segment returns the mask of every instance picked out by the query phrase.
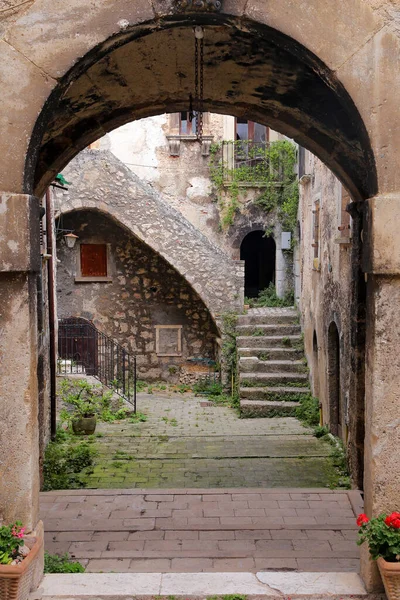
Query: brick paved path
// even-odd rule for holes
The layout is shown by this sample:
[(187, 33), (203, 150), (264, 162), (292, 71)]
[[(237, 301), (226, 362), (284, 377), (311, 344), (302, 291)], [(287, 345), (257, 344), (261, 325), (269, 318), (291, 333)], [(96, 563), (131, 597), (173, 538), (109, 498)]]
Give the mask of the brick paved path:
[(155, 396), (140, 393), (137, 407), (148, 416), (147, 422), (134, 424), (125, 421), (119, 424), (99, 424), (97, 431), (105, 436), (95, 441), (99, 452), (93, 472), (87, 479), (87, 486), (91, 488), (151, 488), (176, 487), (180, 488), (235, 487), (326, 487), (332, 482), (332, 471), (330, 461), (326, 459), (332, 450), (330, 445), (316, 438), (294, 418), (266, 419), (239, 419), (235, 411), (226, 407), (201, 407), (202, 398), (175, 396)]
[(362, 509), (359, 492), (332, 492), (326, 489), (304, 490), (289, 489), (166, 490), (149, 491), (101, 490), (50, 492), (42, 494), (41, 504), (46, 533), (46, 549), (52, 553), (68, 552), (87, 565), (87, 571), (184, 572), (215, 571), (256, 571), (269, 569), (311, 571), (358, 571), (358, 551), (355, 541), (356, 534), (355, 515)]
[(99, 452), (93, 474), (88, 478), (88, 486), (101, 489), (43, 493), (40, 500), (46, 533), (46, 549), (52, 553), (68, 552), (87, 565), (88, 571), (185, 572), (214, 571), (256, 571), (266, 569), (282, 569), (320, 571), (353, 571), (358, 569), (358, 550), (355, 544), (355, 513), (359, 512), (359, 494), (327, 490), (332, 472), (329, 444), (317, 439), (294, 418), (266, 419), (239, 419), (232, 409), (221, 407), (202, 407), (200, 398), (139, 394), (139, 409), (148, 415), (148, 422), (133, 424), (128, 423), (100, 424), (98, 430), (104, 436), (95, 440)]

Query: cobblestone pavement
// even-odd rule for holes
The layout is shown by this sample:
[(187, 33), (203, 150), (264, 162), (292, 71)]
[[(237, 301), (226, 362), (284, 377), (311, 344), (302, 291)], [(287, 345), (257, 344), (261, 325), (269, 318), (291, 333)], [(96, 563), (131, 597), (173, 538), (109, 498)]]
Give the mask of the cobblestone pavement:
[(205, 487), (324, 487), (330, 484), (332, 476), (331, 463), (327, 457), (331, 451), (329, 444), (317, 439), (294, 418), (264, 419), (239, 419), (235, 411), (226, 407), (202, 406), (204, 399), (191, 396), (154, 396), (147, 394), (139, 394), (138, 409), (147, 415), (148, 421), (139, 423), (99, 424), (97, 432), (105, 436), (97, 440), (98, 455), (94, 469), (87, 482), (89, 488), (153, 488), (176, 487), (188, 488)]
[(361, 510), (361, 498), (359, 492), (331, 491), (327, 488), (332, 467), (329, 458), (330, 446), (316, 438), (294, 418), (240, 420), (230, 408), (202, 406), (203, 399), (179, 396), (155, 396), (139, 394), (138, 408), (149, 416), (146, 422), (132, 424), (125, 422), (99, 425), (98, 432), (104, 436), (95, 440), (99, 452), (94, 470), (88, 481), (89, 486), (99, 488), (45, 493), (41, 494), (41, 509), (46, 531), (46, 550), (52, 553), (68, 552), (86, 565), (88, 571), (173, 572), (287, 570), (320, 571), (358, 571), (355, 517)]
[(44, 518), (46, 550), (51, 553), (69, 553), (93, 572), (171, 572), (290, 570), (309, 571), (358, 571), (358, 551), (355, 541), (356, 535), (355, 514), (361, 510), (361, 498), (358, 492), (288, 489), (232, 489), (208, 490), (201, 489), (188, 491), (176, 489), (147, 491), (141, 490), (77, 490), (43, 493), (41, 499), (42, 517)]

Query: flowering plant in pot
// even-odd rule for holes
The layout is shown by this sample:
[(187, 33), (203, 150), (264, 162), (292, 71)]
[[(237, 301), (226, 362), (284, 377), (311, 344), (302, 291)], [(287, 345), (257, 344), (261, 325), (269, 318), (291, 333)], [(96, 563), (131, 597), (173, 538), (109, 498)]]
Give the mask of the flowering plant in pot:
[(400, 512), (394, 512), (388, 515), (382, 514), (377, 517), (370, 519), (364, 514), (360, 514), (357, 519), (357, 524), (359, 527), (359, 533), (358, 546), (367, 541), (370, 554), (373, 560), (377, 560), (378, 567), (381, 574), (387, 596), (391, 600), (400, 600)]
[(30, 592), (35, 565), (35, 560), (39, 554), (41, 542), (35, 538), (25, 538), (25, 529), (20, 521), (18, 521), (12, 524), (0, 526), (0, 598), (6, 600), (26, 600)]

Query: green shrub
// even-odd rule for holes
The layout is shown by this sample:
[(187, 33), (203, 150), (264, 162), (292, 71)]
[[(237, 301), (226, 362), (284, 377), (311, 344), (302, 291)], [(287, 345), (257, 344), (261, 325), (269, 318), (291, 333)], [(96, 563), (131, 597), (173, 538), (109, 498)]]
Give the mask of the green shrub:
[(68, 553), (61, 555), (51, 555), (45, 551), (44, 556), (44, 573), (81, 573), (85, 572), (85, 568), (78, 562), (73, 562), (69, 557)]
[(311, 395), (304, 395), (300, 401), (300, 406), (296, 410), (296, 417), (306, 426), (314, 427), (318, 426), (320, 421), (319, 400)]
[(58, 430), (55, 441), (49, 443), (45, 451), (43, 470), (44, 481), (43, 486), (44, 491), (64, 489), (77, 489), (85, 487), (84, 476), (84, 471), (89, 469), (93, 464), (93, 459), (96, 452), (93, 447), (86, 442), (76, 442), (73, 436), (66, 434), (62, 430)]

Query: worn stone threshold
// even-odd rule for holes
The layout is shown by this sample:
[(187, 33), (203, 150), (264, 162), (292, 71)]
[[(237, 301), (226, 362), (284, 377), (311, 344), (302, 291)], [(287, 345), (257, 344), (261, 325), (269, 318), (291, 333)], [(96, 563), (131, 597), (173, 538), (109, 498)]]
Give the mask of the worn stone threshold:
[(46, 575), (37, 591), (30, 595), (30, 600), (52, 600), (61, 599), (104, 600), (136, 598), (182, 597), (191, 599), (240, 594), (254, 599), (263, 597), (274, 598), (290, 597), (291, 600), (298, 598), (311, 598), (316, 600), (321, 598), (340, 599), (350, 598), (354, 599), (383, 600), (384, 594), (371, 595), (367, 593), (361, 579), (357, 573), (313, 573), (309, 572), (295, 573), (279, 571), (273, 572), (265, 571), (256, 573), (143, 573), (97, 573)]

